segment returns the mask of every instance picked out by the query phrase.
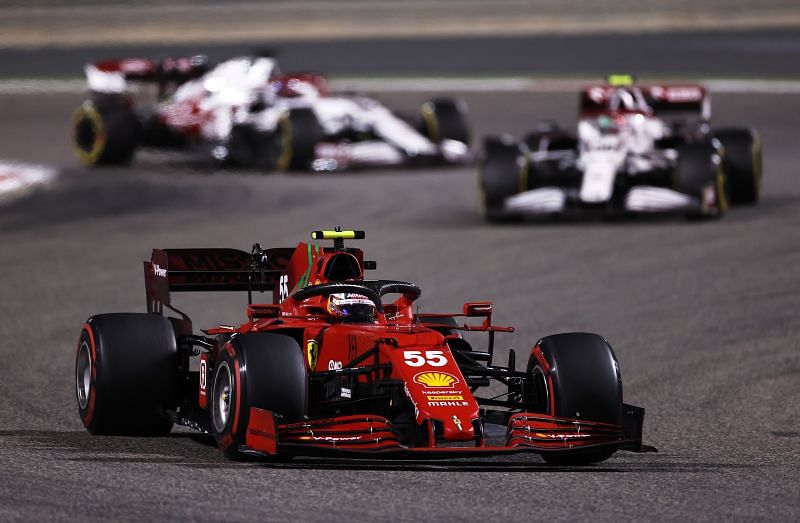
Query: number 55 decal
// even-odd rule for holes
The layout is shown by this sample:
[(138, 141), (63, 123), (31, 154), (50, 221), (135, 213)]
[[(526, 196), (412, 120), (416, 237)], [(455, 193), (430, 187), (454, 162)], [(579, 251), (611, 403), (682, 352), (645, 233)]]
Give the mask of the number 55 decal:
[(423, 356), (423, 351), (404, 351), (403, 354), (405, 363), (412, 367), (420, 367), (426, 364), (435, 367), (445, 366), (448, 362), (447, 358), (444, 355), (443, 351), (425, 351)]

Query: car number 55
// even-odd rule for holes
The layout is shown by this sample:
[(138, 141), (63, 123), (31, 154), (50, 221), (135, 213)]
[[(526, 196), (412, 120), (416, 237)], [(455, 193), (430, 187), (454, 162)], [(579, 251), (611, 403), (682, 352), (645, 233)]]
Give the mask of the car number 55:
[(442, 351), (424, 351), (424, 356), (422, 351), (404, 351), (404, 360), (406, 364), (412, 367), (420, 367), (426, 364), (435, 367), (439, 367), (444, 366), (449, 362)]

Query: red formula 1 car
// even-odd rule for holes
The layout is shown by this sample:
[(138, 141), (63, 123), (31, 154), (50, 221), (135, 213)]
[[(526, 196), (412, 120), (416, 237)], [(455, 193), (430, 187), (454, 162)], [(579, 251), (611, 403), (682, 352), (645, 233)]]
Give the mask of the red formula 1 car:
[[(543, 337), (531, 347), (524, 370), (516, 370), (514, 350), (504, 365), (494, 364), (495, 334), (514, 330), (493, 324), (491, 302), (466, 302), (458, 314), (417, 314), (413, 305), (422, 292), (414, 283), (364, 278), (364, 270), (375, 269), (375, 262), (364, 261), (362, 250), (344, 247), (344, 239), (364, 238), (363, 231), (312, 232), (313, 239), (334, 239), (333, 249), (302, 243), (295, 248), (253, 248), (252, 253), (231, 249), (154, 249), (151, 261), (144, 262), (148, 313), (99, 314), (86, 321), (79, 338), (76, 365), (76, 388), (80, 417), (93, 434), (166, 435), (175, 423), (213, 434), (224, 454), (234, 457), (251, 454), (267, 457), (310, 455), (437, 458), (527, 452), (540, 453), (549, 463), (578, 464), (600, 462), (621, 449), (639, 452), (653, 449), (641, 443), (644, 409), (623, 403), (619, 365), (607, 340), (595, 334), (571, 333)], [(246, 322), (239, 326), (218, 326), (195, 333), (190, 319), (172, 304), (171, 293), (181, 291), (215, 291), (272, 292), (272, 303), (249, 303)], [(484, 332), (489, 337), (485, 347), (473, 347), (461, 333)], [(504, 391), (481, 396), (478, 390), (498, 383)]]

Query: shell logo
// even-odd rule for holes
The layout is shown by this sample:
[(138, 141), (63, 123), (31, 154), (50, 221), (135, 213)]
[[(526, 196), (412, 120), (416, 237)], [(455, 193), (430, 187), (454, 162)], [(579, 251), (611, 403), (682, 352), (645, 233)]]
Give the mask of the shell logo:
[(422, 385), (427, 388), (452, 388), (455, 384), (459, 382), (458, 378), (448, 373), (442, 372), (424, 372), (417, 374), (414, 378), (414, 382)]

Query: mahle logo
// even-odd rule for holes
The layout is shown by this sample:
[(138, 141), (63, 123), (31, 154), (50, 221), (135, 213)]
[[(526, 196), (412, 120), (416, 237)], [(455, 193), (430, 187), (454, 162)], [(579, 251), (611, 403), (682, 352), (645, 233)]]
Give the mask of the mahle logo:
[(425, 372), (415, 375), (413, 381), (416, 383), (421, 384), (426, 388), (452, 388), (459, 382), (458, 378), (448, 373), (442, 372)]

